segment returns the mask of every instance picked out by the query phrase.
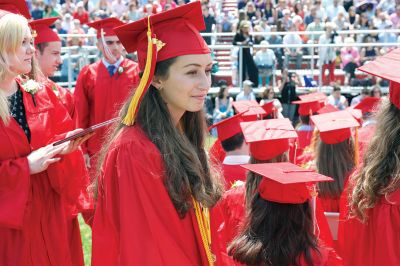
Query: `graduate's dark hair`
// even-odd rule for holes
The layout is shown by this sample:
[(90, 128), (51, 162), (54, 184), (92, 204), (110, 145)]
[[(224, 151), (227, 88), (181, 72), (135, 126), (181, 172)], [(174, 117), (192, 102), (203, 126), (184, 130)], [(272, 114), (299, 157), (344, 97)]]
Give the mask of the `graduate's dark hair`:
[(351, 179), (351, 184), (355, 185), (350, 199), (351, 215), (359, 218), (364, 221), (368, 221), (368, 210), (374, 207), (381, 197), (387, 197), (392, 193), (400, 188), (400, 109), (388, 101), (385, 101), (378, 112), (376, 118), (377, 123), (375, 133), (367, 148), (363, 158), (363, 166)]
[(318, 182), (318, 186), (319, 196), (324, 197), (340, 197), (344, 187), (345, 181), (348, 176), (353, 170), (355, 166), (355, 149), (353, 140), (350, 138), (342, 142), (335, 144), (327, 144), (319, 139), (316, 144), (315, 157), (316, 155), (316, 166), (318, 173), (334, 178), (334, 182)]
[[(185, 215), (192, 206), (191, 195), (205, 207), (211, 207), (215, 205), (222, 195), (223, 187), (218, 178), (212, 175), (208, 163), (208, 159), (204, 148), (204, 144), (207, 130), (206, 127), (205, 117), (202, 110), (195, 112), (185, 112), (180, 122), (181, 132), (173, 123), (168, 109), (159, 92), (154, 86), (150, 85), (148, 90), (141, 102), (136, 119), (136, 124), (141, 127), (145, 134), (155, 145), (159, 150), (164, 161), (165, 175), (164, 183), (172, 202), (181, 218)], [(168, 78), (170, 66), (175, 62), (176, 58), (172, 58), (157, 63), (154, 76), (162, 78)], [(121, 118), (125, 117), (130, 103), (130, 98), (125, 104), (120, 113)], [(120, 131), (123, 125), (119, 125), (115, 131), (114, 136)], [(103, 161), (106, 150), (103, 154)]]
[(229, 138), (222, 141), (221, 140), (221, 145), (225, 152), (229, 152), (241, 148), (244, 143), (244, 137), (242, 132), (240, 132)]
[(285, 204), (277, 203), (265, 200), (256, 192), (252, 200), (248, 209), (245, 221), (238, 236), (232, 241), (228, 248), (228, 254), (241, 263), (246, 265), (289, 266), (295, 266), (300, 265), (300, 258), (304, 259), (309, 266), (313, 265), (313, 260), (312, 253), (319, 253), (317, 239), (313, 232), (313, 224), (311, 207), (308, 201), (302, 204)]

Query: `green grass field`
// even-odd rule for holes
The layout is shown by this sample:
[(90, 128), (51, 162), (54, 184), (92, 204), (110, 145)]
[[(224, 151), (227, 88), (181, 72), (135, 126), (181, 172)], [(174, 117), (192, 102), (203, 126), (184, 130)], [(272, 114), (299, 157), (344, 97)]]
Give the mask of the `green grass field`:
[[(86, 224), (81, 216), (79, 216), (79, 219), (81, 234), (83, 249), (84, 254), (85, 266), (90, 266), (91, 264), (91, 257), (92, 243), (91, 241), (92, 237), (92, 233), (91, 228), (87, 225)], [(207, 150), (209, 149), (216, 139), (216, 138), (212, 137), (208, 137), (205, 144)]]

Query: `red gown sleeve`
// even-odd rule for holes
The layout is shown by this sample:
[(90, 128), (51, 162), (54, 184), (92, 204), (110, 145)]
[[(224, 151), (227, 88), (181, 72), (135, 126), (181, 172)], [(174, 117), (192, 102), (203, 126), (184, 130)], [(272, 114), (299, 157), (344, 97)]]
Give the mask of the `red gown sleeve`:
[(0, 226), (8, 227), (18, 229), (22, 228), (24, 215), (30, 189), (30, 175), (28, 161), (26, 157), (0, 161)]

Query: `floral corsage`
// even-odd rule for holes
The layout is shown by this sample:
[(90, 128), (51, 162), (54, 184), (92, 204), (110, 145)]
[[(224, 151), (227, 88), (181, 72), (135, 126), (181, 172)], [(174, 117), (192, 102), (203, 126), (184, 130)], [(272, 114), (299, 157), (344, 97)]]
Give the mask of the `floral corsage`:
[(22, 89), (23, 87), (24, 91), (30, 94), (31, 94), (34, 104), (36, 107), (36, 103), (35, 100), (34, 95), (38, 92), (40, 85), (39, 83), (31, 79), (28, 80), (22, 84)]

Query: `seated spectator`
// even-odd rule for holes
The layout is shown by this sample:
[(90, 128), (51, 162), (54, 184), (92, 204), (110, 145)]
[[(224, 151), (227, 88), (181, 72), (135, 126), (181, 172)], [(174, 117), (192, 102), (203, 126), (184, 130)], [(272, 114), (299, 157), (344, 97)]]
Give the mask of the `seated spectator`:
[[(350, 46), (346, 46), (341, 49), (341, 59), (342, 63), (341, 66), (342, 68), (345, 72), (345, 80), (344, 85), (348, 85), (351, 79), (355, 78), (355, 72), (356, 68), (360, 66), (360, 54), (357, 48), (355, 47)], [(346, 44), (354, 44), (354, 39), (350, 37), (347, 37), (344, 42)]]
[(293, 26), (293, 22), (291, 16), (290, 10), (288, 9), (284, 9), (282, 12), (283, 16), (280, 20), (282, 24), (283, 28), (284, 26), (285, 31), (289, 31), (292, 26)]
[[(262, 35), (254, 35), (254, 44), (258, 45), (262, 43), (261, 42), (265, 40), (264, 36)], [(256, 33), (262, 33), (263, 31), (263, 30), (260, 25), (255, 25), (253, 29), (253, 32)]]
[(80, 24), (82, 24), (83, 25), (88, 23), (89, 21), (89, 13), (84, 9), (83, 2), (79, 2), (76, 6), (76, 10), (73, 14), (73, 18), (79, 20)]
[(44, 15), (44, 8), (43, 10), (44, 3), (41, 1), (34, 1), (32, 2), (32, 6), (31, 15), (33, 20), (42, 19)]
[(128, 9), (127, 5), (126, 5), (125, 1), (121, 0), (114, 0), (111, 5), (112, 14), (113, 12), (117, 17), (121, 17)]
[[(301, 47), (293, 48), (289, 48), (285, 47), (284, 50), (285, 56), (285, 60), (284, 64), (285, 68), (288, 68), (289, 63), (290, 59), (294, 58), (296, 61), (296, 69), (301, 69), (302, 57), (303, 56), (302, 49)], [(297, 30), (295, 25), (293, 23), (289, 29), (290, 33), (284, 36), (283, 39), (283, 44), (286, 45), (301, 44), (303, 43), (301, 38), (299, 34), (293, 33)]]
[[(305, 31), (305, 25), (303, 23), (303, 19), (301, 18), (302, 17), (297, 15), (293, 17), (292, 21), (296, 28), (296, 30), (301, 32)], [(304, 34), (299, 36), (301, 37), (303, 43), (307, 43), (308, 39), (308, 35)]]
[(72, 15), (71, 17), (71, 14), (67, 13), (63, 16), (61, 24), (62, 28), (68, 32), (72, 31), (74, 27)]
[(61, 6), (61, 13), (64, 14), (69, 13), (71, 14), (75, 12), (76, 8), (76, 7), (73, 1), (71, 0), (65, 0), (65, 1)]
[[(276, 58), (273, 50), (266, 47), (262, 47), (259, 51), (256, 52), (254, 59), (256, 65), (258, 69), (259, 75), (259, 86), (268, 86), (270, 82), (270, 79), (275, 69), (276, 62)], [(262, 41), (260, 44), (264, 46), (268, 46), (269, 45), (268, 41)]]
[[(366, 62), (374, 60), (379, 54), (378, 48), (377, 47), (369, 46), (367, 47), (362, 47), (360, 53), (360, 57), (361, 65), (365, 64)], [(374, 43), (374, 39), (370, 35), (366, 35), (364, 39), (363, 43)]]
[[(306, 31), (308, 32), (319, 31), (323, 31), (324, 29), (324, 25), (321, 21), (321, 17), (317, 16), (313, 18), (313, 22), (312, 22), (307, 26)], [(308, 37), (310, 41), (311, 39), (311, 43), (317, 43), (321, 35), (322, 34), (312, 34)]]
[(229, 10), (225, 8), (221, 15), (217, 18), (217, 28), (218, 32), (232, 32), (233, 30), (233, 23), (234, 17), (230, 14)]
[[(391, 13), (395, 12), (396, 4), (396, 0), (380, 0), (376, 8), (382, 12), (389, 14), (393, 14)], [(397, 4), (398, 6), (398, 3)]]
[(312, 23), (317, 16), (317, 12), (316, 12), (317, 10), (315, 6), (311, 6), (309, 14), (307, 14), (304, 18), (304, 23), (308, 28), (308, 25)]
[(373, 97), (380, 98), (382, 97), (382, 93), (381, 89), (379, 85), (375, 85), (370, 92), (370, 96)]
[(56, 11), (52, 5), (46, 5), (44, 9), (44, 10), (43, 18), (55, 17), (59, 17), (61, 16), (59, 12), (57, 10)]
[(215, 106), (213, 114), (213, 123), (216, 123), (226, 118), (233, 116), (233, 110), (232, 105), (233, 99), (229, 94), (229, 87), (225, 84), (224, 84), (220, 86), (220, 89), (216, 98), (215, 99)]
[(142, 18), (143, 16), (143, 14), (141, 10), (142, 9), (137, 6), (138, 5), (136, 1), (133, 1), (129, 4), (129, 8), (127, 12), (128, 18), (130, 22), (136, 21)]
[(337, 30), (341, 31), (343, 30), (347, 30), (349, 27), (349, 23), (348, 25), (347, 19), (344, 14), (344, 13), (340, 11), (337, 15), (332, 21), (336, 26)]
[(290, 12), (287, 8), (288, 8), (286, 0), (278, 0), (275, 9), (275, 16), (274, 20), (277, 21), (284, 17), (283, 11), (286, 9)]
[(336, 85), (332, 87), (334, 88), (333, 89), (331, 95), (330, 94), (327, 98), (327, 104), (333, 105), (334, 106), (340, 110), (343, 110), (348, 107), (348, 102), (346, 98), (342, 95), (341, 94), (341, 90), (340, 86)]
[(248, 1), (250, 2), (247, 2), (245, 9), (247, 15), (247, 19), (251, 21), (254, 18), (252, 17), (256, 17), (256, 9), (254, 3), (252, 1)]
[[(97, 11), (104, 11), (108, 16), (112, 13), (111, 8), (111, 3), (106, 0), (99, 0), (99, 2), (97, 4)], [(133, 3), (137, 4), (137, 2), (135, 1), (131, 1), (131, 5)]]
[(400, 6), (399, 4), (396, 8), (396, 11), (390, 15), (390, 19), (392, 23), (394, 29), (396, 29), (400, 28)]
[(264, 16), (265, 18), (270, 25), (276, 24), (275, 23), (275, 11), (273, 5), (272, 0), (266, 0), (264, 11), (263, 10)]
[(381, 12), (376, 20), (376, 24), (375, 22), (376, 27), (380, 30), (389, 29), (387, 28), (392, 28), (393, 25), (391, 21), (388, 17), (386, 13), (382, 12)]
[(331, 21), (333, 21), (335, 17), (337, 17), (339, 13), (343, 13), (343, 15), (347, 16), (347, 13), (343, 6), (341, 5), (339, 0), (333, 0), (333, 4), (327, 7), (326, 11), (328, 20)]
[(236, 101), (240, 101), (247, 100), (247, 101), (252, 100), (256, 100), (255, 96), (252, 90), (252, 88), (253, 82), (252, 82), (249, 80), (245, 80), (243, 83), (243, 91), (240, 92), (236, 97)]
[(358, 104), (363, 101), (364, 98), (369, 96), (370, 92), (367, 88), (363, 88), (360, 93), (361, 94), (357, 96), (353, 98), (352, 97), (351, 104), (349, 105), (353, 106)]
[[(214, 32), (215, 27), (216, 23), (215, 17), (211, 14), (210, 14), (208, 5), (206, 4), (202, 4), (203, 20), (204, 18), (205, 29), (202, 31), (200, 32), (205, 33), (210, 33)], [(211, 45), (211, 36), (203, 36), (203, 37), (205, 41), (208, 45)]]
[(348, 18), (349, 28), (351, 29), (355, 29), (356, 25), (357, 25), (357, 21), (359, 21), (359, 14), (356, 13), (356, 8), (353, 6), (351, 6), (348, 10)]
[(300, 16), (303, 20), (305, 16), (304, 9), (302, 2), (299, 0), (297, 0), (294, 5), (293, 9), (293, 13), (298, 16)]

